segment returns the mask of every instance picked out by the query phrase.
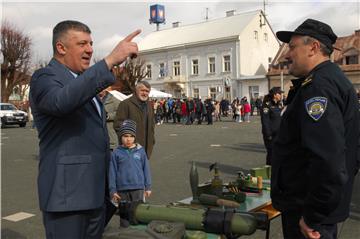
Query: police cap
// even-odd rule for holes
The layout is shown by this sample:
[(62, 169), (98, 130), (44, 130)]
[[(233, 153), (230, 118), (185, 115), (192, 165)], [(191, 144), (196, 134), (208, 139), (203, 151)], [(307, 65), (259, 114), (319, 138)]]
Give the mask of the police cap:
[(269, 94), (272, 95), (284, 93), (284, 91), (282, 91), (280, 87), (274, 87), (270, 89)]
[(314, 38), (318, 40), (322, 43), (328, 48), (329, 48), (332, 52), (334, 48), (333, 45), (336, 41), (337, 37), (335, 33), (332, 30), (330, 26), (322, 22), (312, 19), (307, 19), (299, 26), (294, 30), (296, 31), (277, 31), (276, 35), (281, 42), (289, 43), (293, 35), (298, 35), (309, 36)]

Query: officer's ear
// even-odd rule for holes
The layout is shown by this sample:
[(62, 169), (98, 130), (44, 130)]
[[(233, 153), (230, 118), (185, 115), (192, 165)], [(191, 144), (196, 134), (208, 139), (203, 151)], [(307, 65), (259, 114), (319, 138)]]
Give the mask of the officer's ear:
[(312, 41), (310, 44), (309, 43), (311, 53), (314, 53), (311, 55), (314, 55), (320, 52), (321, 52), (321, 45), (319, 41), (317, 40)]

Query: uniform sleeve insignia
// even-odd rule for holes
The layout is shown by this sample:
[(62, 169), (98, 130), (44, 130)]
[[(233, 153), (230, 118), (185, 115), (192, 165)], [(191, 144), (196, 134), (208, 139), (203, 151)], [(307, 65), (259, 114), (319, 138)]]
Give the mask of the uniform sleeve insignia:
[(302, 87), (312, 82), (312, 78), (310, 77), (309, 77), (305, 79), (301, 85)]
[(269, 111), (269, 109), (267, 108), (263, 108), (263, 111), (266, 115)]
[(314, 97), (306, 101), (305, 102), (305, 107), (307, 112), (310, 117), (316, 121), (318, 121), (322, 116), (325, 112), (327, 107), (327, 102), (328, 102), (327, 98), (323, 97)]

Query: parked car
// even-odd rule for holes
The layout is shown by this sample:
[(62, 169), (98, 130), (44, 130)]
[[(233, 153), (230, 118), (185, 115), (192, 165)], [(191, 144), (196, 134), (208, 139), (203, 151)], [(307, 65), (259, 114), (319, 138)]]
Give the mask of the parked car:
[(1, 126), (12, 125), (18, 125), (21, 127), (25, 127), (28, 120), (28, 114), (25, 112), (17, 109), (13, 104), (7, 103), (0, 103), (0, 112), (1, 122)]

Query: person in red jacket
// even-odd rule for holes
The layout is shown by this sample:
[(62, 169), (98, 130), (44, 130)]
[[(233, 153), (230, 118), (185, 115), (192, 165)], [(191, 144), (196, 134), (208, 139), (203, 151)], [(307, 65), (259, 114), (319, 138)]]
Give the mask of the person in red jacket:
[(245, 122), (250, 122), (251, 104), (250, 106), (250, 104), (247, 100), (247, 97), (244, 97), (243, 100), (243, 108), (244, 118), (244, 122), (247, 121)]
[(187, 122), (188, 116), (187, 108), (186, 103), (187, 100), (185, 99), (183, 99), (183, 102), (181, 103), (181, 107), (182, 123), (185, 124)]

